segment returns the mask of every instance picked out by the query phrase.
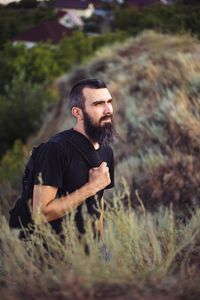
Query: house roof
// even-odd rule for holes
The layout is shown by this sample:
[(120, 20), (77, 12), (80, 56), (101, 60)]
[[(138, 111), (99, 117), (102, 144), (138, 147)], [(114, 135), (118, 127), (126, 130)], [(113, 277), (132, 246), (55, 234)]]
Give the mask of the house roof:
[(133, 6), (142, 7), (158, 3), (162, 2), (159, 0), (125, 0), (125, 4), (129, 6)]
[(89, 5), (89, 4), (93, 4), (96, 8), (102, 7), (102, 5), (106, 3), (105, 0), (104, 1), (102, 0), (55, 0), (55, 8), (58, 9), (64, 9), (62, 8), (69, 9), (87, 9)]
[(59, 24), (56, 20), (52, 20), (48, 21), (44, 21), (40, 23), (36, 26), (16, 36), (14, 40), (16, 41), (37, 42), (46, 42), (50, 41), (54, 44), (56, 44), (65, 36), (70, 36), (72, 33), (72, 31)]
[(92, 2), (88, 0), (55, 0), (55, 7), (58, 9), (64, 8), (69, 9), (87, 9), (89, 4)]
[(68, 13), (66, 11), (58, 10), (57, 12), (57, 16), (60, 17), (62, 17), (66, 15)]
[(94, 4), (95, 8), (101, 8), (103, 4), (107, 3), (100, 0), (91, 0), (90, 3)]

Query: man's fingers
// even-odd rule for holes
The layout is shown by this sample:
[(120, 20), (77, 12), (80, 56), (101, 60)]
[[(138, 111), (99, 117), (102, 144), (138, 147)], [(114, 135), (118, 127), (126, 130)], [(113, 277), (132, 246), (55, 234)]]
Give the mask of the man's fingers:
[(94, 167), (89, 170), (98, 170), (99, 167)]
[(93, 171), (100, 172), (98, 171), (105, 173), (105, 172), (109, 172), (109, 169), (106, 162), (102, 162), (100, 166), (98, 167), (91, 168), (89, 171), (91, 174)]
[(100, 166), (100, 168), (104, 168), (107, 167), (107, 162), (102, 162)]

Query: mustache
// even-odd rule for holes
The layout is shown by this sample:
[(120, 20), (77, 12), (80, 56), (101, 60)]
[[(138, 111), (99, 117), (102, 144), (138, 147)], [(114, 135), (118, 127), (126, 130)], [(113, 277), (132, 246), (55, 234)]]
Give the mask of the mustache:
[(113, 120), (113, 115), (109, 114), (110, 115), (106, 115), (100, 118), (100, 121), (107, 120), (107, 119), (111, 119), (112, 122)]

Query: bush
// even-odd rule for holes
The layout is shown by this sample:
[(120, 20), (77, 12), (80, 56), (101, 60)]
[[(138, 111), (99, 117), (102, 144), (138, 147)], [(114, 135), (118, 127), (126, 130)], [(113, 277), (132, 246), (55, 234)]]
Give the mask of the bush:
[(21, 184), (22, 175), (25, 164), (26, 159), (28, 156), (28, 150), (26, 146), (19, 140), (16, 140), (14, 143), (13, 148), (7, 151), (0, 161), (0, 177), (1, 187), (2, 189), (2, 184), (8, 181), (13, 189), (19, 188), (20, 182)]
[(38, 130), (41, 124), (45, 114), (45, 111), (55, 102), (55, 97), (52, 93), (48, 88), (47, 84), (32, 84), (28, 82), (24, 79), (22, 74), (21, 77), (13, 79), (10, 85), (7, 85), (5, 89), (5, 95), (0, 96), (0, 134), (1, 146), (0, 157), (8, 148), (12, 147), (13, 143), (16, 139), (21, 139), (24, 143), (29, 135)]
[(49, 44), (40, 45), (40, 44), (28, 50), (24, 45), (20, 45), (14, 46), (8, 42), (3, 51), (1, 51), (0, 64), (0, 76), (2, 79), (0, 83), (0, 94), (5, 93), (5, 87), (11, 82), (16, 80), (23, 73), (24, 80), (34, 84), (40, 84), (49, 82), (62, 72), (61, 71), (54, 56), (54, 51)]
[(25, 163), (29, 153), (28, 148), (20, 140), (16, 140), (12, 148), (5, 153), (0, 162), (0, 199), (1, 203), (0, 208), (0, 215), (1, 213), (8, 218), (8, 213), (11, 208), (16, 200), (19, 194), (20, 187), (22, 180), (22, 176)]
[(114, 27), (116, 29), (120, 29), (128, 32), (133, 35), (137, 34), (145, 29), (153, 29), (160, 32), (176, 33), (185, 31), (190, 32), (199, 36), (200, 20), (200, 11), (199, 7), (179, 5), (174, 5), (169, 6), (159, 5), (154, 5), (141, 10), (132, 9), (128, 8), (118, 9), (115, 10)]

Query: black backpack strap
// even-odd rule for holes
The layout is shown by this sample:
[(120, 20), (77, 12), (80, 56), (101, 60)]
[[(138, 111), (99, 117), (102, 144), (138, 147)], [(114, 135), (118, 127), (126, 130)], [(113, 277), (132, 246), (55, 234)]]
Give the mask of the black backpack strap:
[[(101, 163), (102, 162), (100, 157), (95, 149), (91, 143), (85, 136), (78, 132), (74, 130), (72, 132), (72, 130), (68, 132), (68, 142), (78, 151), (79, 151), (88, 163), (91, 168), (98, 167)], [(98, 220), (96, 220), (96, 229), (102, 240), (103, 238), (103, 231), (104, 211), (104, 200), (102, 196), (100, 204), (100, 215)]]

